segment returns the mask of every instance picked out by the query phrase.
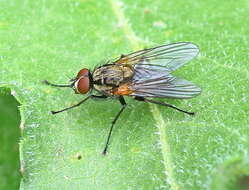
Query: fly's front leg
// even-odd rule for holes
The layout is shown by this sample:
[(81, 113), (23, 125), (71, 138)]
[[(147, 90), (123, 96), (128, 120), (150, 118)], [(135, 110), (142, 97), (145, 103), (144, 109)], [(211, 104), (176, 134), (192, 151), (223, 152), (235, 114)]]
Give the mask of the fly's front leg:
[(74, 105), (63, 109), (58, 111), (51, 111), (52, 114), (55, 114), (66, 111), (68, 110), (79, 106), (89, 99), (91, 96), (89, 96), (87, 97), (78, 103)]
[(124, 96), (120, 96), (119, 99), (120, 102), (122, 107), (121, 108), (119, 112), (117, 114), (112, 122), (112, 123), (107, 139), (103, 153), (105, 155), (107, 151), (109, 143), (109, 142), (112, 132), (114, 126), (119, 117), (124, 110), (127, 104), (126, 103), (124, 98), (122, 97)]
[(196, 114), (193, 112), (189, 112), (176, 107), (173, 105), (157, 101), (149, 99), (143, 98), (145, 97), (140, 97), (136, 96), (135, 99), (136, 100), (140, 101), (147, 102), (155, 104), (164, 106), (172, 108), (177, 110), (178, 111), (191, 115), (192, 115)]
[(104, 95), (99, 96), (95, 95), (91, 95), (87, 97), (78, 103), (67, 108), (57, 111), (51, 111), (53, 115), (54, 114), (55, 114), (66, 111), (73, 108), (80, 106), (82, 104), (90, 98), (97, 99), (103, 99), (108, 97)]
[(94, 99), (102, 99), (109, 98), (105, 95), (91, 95), (91, 98)]

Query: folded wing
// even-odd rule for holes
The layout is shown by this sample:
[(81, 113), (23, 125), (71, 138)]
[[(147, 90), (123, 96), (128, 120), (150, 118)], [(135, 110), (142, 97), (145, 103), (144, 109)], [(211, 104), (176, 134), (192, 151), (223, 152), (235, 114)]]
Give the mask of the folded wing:
[(174, 71), (188, 62), (192, 59), (198, 54), (199, 50), (199, 48), (194, 44), (187, 42), (180, 42), (178, 43), (174, 43), (166, 45), (159, 46), (152, 48), (142, 50), (126, 55), (122, 56), (122, 57), (113, 63), (118, 64), (128, 64), (135, 65), (137, 64), (150, 66), (155, 65), (158, 67), (161, 67), (162, 70), (166, 70), (170, 72)]
[(156, 97), (175, 98), (182, 99), (195, 97), (201, 93), (201, 89), (190, 82), (186, 80), (177, 78), (172, 76), (168, 77), (162, 77), (160, 78), (143, 81), (142, 83), (134, 83), (131, 88), (132, 88), (133, 92), (131, 95), (133, 96), (150, 97)]
[(171, 75), (171, 73), (188, 62), (196, 56), (199, 52), (199, 48), (194, 44), (187, 42), (179, 42), (160, 46), (153, 48), (141, 50), (127, 55), (123, 55), (120, 59), (113, 63), (116, 64), (132, 65), (134, 69), (134, 75), (132, 81), (129, 86), (125, 86), (125, 93), (130, 96), (153, 97), (180, 98), (191, 98), (201, 93), (201, 89), (190, 82), (186, 80), (177, 78)]

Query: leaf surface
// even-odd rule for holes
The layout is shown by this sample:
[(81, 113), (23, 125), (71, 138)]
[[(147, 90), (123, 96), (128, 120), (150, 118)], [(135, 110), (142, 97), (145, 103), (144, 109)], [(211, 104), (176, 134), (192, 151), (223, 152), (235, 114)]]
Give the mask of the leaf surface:
[[(20, 110), (24, 126), (20, 146), (21, 161), (24, 165), (24, 171), (20, 189), (155, 189), (206, 189), (217, 187), (216, 183), (224, 183), (224, 187), (239, 180), (241, 176), (248, 175), (249, 169), (234, 174), (234, 180), (216, 180), (220, 175), (220, 169), (228, 169), (227, 165), (235, 159), (241, 160), (241, 166), (248, 162), (248, 125), (249, 121), (248, 116), (248, 39), (249, 27), (245, 25), (249, 8), (247, 1), (179, 1), (118, 1), (110, 0), (102, 1), (80, 0), (28, 1), (1, 1), (0, 12), (1, 17), (0, 24), (1, 55), (0, 60), (0, 86), (6, 85), (16, 92), (16, 97), (22, 105)], [(128, 107), (117, 123), (111, 141), (111, 145), (107, 156), (101, 155), (112, 119), (121, 107), (114, 98), (107, 101), (89, 101), (80, 107), (57, 115), (51, 115), (50, 111), (67, 107), (82, 100), (83, 96), (75, 95), (71, 89), (59, 89), (41, 84), (42, 79), (62, 84), (66, 83), (82, 68), (93, 68), (114, 57), (147, 47), (178, 41), (189, 41), (199, 45), (201, 52), (198, 58), (177, 71), (175, 75), (193, 82), (203, 89), (202, 95), (190, 100), (163, 100), (184, 109), (197, 112), (196, 116), (191, 117), (167, 108), (136, 102), (126, 97)]]

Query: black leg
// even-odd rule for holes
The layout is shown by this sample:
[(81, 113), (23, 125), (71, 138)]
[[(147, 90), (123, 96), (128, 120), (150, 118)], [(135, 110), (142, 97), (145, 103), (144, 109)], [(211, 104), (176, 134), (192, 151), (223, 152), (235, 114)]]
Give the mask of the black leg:
[(114, 126), (119, 117), (125, 108), (127, 104), (126, 103), (124, 98), (122, 97), (124, 96), (120, 96), (119, 99), (120, 102), (122, 106), (120, 110), (116, 116), (115, 117), (113, 121), (112, 122), (112, 123), (107, 139), (105, 146), (105, 147), (102, 154), (103, 154), (105, 155), (107, 151), (109, 143), (109, 142), (112, 132)]
[(91, 95), (91, 98), (94, 99), (102, 99), (109, 98), (105, 95), (99, 95), (101, 96), (95, 95)]
[(57, 111), (51, 111), (52, 114), (55, 114), (66, 111), (73, 108), (77, 107), (84, 103), (84, 102), (90, 98), (92, 97), (90, 96), (87, 97), (83, 100), (76, 104), (67, 108)]
[(190, 115), (194, 115), (196, 113), (192, 112), (185, 111), (170, 104), (165, 103), (152, 100), (144, 98), (145, 97), (135, 97), (135, 100), (147, 102), (155, 104), (169, 107), (175, 109), (179, 111)]
[(95, 95), (91, 95), (85, 98), (85, 99), (78, 103), (74, 105), (64, 109), (57, 111), (52, 111), (51, 110), (52, 114), (56, 114), (61, 112), (66, 111), (73, 108), (77, 107), (84, 103), (84, 102), (90, 98), (99, 98), (100, 99), (107, 98), (107, 96), (103, 95), (99, 96)]

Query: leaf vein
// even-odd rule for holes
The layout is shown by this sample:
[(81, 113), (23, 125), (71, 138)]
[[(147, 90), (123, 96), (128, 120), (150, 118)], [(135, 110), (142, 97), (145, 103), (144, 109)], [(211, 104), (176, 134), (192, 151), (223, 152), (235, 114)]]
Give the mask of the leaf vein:
[[(176, 190), (180, 189), (176, 181), (173, 172), (174, 174), (173, 167), (173, 163), (171, 159), (171, 153), (169, 144), (166, 139), (168, 139), (166, 134), (165, 129), (166, 124), (162, 116), (156, 105), (150, 105), (150, 108), (158, 129), (159, 133), (159, 139), (161, 146), (161, 150), (163, 158), (163, 162), (165, 169), (165, 174), (167, 178), (166, 180), (171, 187), (171, 189)], [(114, 0), (109, 0), (111, 6), (114, 13), (117, 18), (118, 22), (121, 26), (126, 37), (130, 43), (133, 50), (137, 50), (141, 48), (141, 44), (143, 44), (145, 40), (140, 39), (135, 33), (132, 29), (132, 28), (128, 21), (125, 17), (124, 13), (118, 2)]]

